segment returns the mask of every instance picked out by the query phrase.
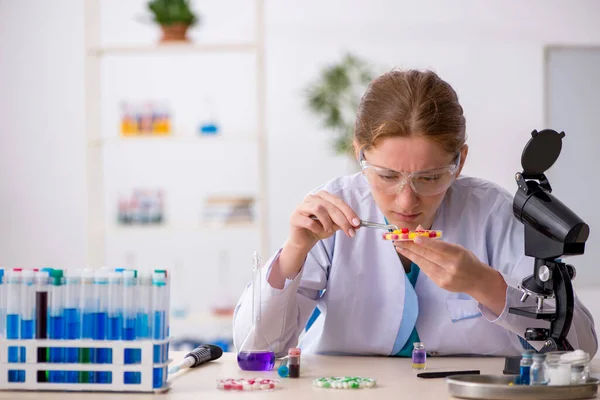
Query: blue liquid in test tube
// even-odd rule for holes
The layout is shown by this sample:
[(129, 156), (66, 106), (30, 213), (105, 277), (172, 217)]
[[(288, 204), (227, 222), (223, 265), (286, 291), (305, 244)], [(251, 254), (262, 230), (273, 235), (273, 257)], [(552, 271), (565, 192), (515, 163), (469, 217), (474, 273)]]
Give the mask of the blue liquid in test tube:
[[(166, 289), (166, 277), (164, 273), (156, 272), (152, 274), (152, 314), (153, 318), (152, 325), (152, 336), (153, 340), (164, 340), (166, 331), (165, 323), (166, 311), (166, 305), (164, 301)], [(160, 388), (164, 385), (166, 378), (163, 367), (153, 368), (153, 388)], [(162, 352), (160, 345), (154, 345), (154, 363), (161, 363)]]
[(123, 299), (122, 274), (118, 272), (109, 272), (108, 285), (108, 323), (107, 340), (121, 340), (122, 321), (123, 311), (122, 307)]
[[(95, 272), (94, 279), (94, 285), (95, 289), (94, 294), (95, 298), (94, 319), (93, 340), (106, 340), (108, 333), (108, 279), (109, 273), (105, 268)], [(112, 363), (112, 358), (110, 349), (104, 348), (99, 348), (95, 350), (95, 363), (102, 364)], [(107, 371), (102, 371), (95, 374), (96, 383), (111, 383), (111, 373)]]
[[(122, 339), (126, 341), (135, 341), (136, 337), (135, 326), (136, 328), (136, 310), (135, 306), (136, 284), (136, 271), (131, 270), (127, 270), (122, 272), (123, 298), (123, 322)], [(140, 349), (126, 348), (124, 352), (124, 364), (136, 364)], [(137, 384), (141, 383), (141, 377), (139, 372), (124, 372), (124, 384)]]
[[(110, 340), (121, 340), (122, 322), (122, 305), (123, 301), (122, 280), (122, 273), (116, 272), (108, 272), (108, 316), (107, 339)], [(107, 349), (108, 353), (107, 357), (109, 359), (108, 363), (112, 363), (113, 355), (113, 349)]]
[[(94, 271), (91, 269), (83, 269), (81, 279), (81, 286), (80, 299), (82, 318), (82, 339), (90, 340), (94, 338), (95, 320), (94, 309), (95, 311), (94, 276)], [(88, 348), (82, 348), (79, 353), (81, 364), (95, 363), (95, 350)], [(79, 383), (96, 383), (96, 374), (91, 371), (81, 371), (79, 374)]]
[[(55, 340), (60, 340), (64, 339), (65, 332), (64, 305), (64, 300), (63, 271), (60, 269), (53, 269), (50, 274), (50, 305), (49, 309), (50, 315), (50, 322), (48, 327), (49, 333), (49, 338)], [(65, 363), (65, 349), (61, 347), (50, 347), (49, 363)], [(49, 382), (56, 383), (61, 383), (65, 382), (65, 374), (61, 371), (49, 371)]]
[[(34, 339), (34, 305), (35, 303), (34, 270), (23, 270), (22, 273), (21, 296), (22, 301), (21, 306), (21, 318), (20, 335), (21, 339)], [(27, 356), (25, 347), (20, 347), (20, 363), (26, 363)], [(19, 373), (19, 382), (25, 382), (25, 371), (21, 370)]]
[[(151, 339), (150, 323), (151, 301), (152, 276), (145, 273), (139, 273), (137, 279), (137, 297), (136, 326), (135, 335), (137, 339)], [(137, 363), (141, 362), (141, 355), (140, 353), (136, 361)]]
[[(20, 300), (21, 272), (20, 270), (8, 270), (6, 273), (6, 292), (7, 296), (6, 317), (6, 339), (19, 339), (20, 335), (20, 320), (21, 304)], [(10, 346), (8, 349), (8, 363), (19, 363), (19, 347), (15, 346)], [(19, 371), (16, 369), (8, 371), (8, 382), (19, 382)]]
[(0, 338), (3, 338), (5, 335), (6, 309), (6, 293), (4, 282), (4, 269), (0, 267)]
[[(163, 302), (165, 312), (163, 325), (164, 329), (164, 339), (168, 339), (170, 334), (169, 328), (170, 312), (170, 276), (166, 270), (156, 270), (153, 272), (163, 274), (165, 278), (165, 287), (162, 294), (163, 296), (162, 302)], [(161, 352), (160, 356), (161, 362), (167, 362), (168, 358), (169, 343), (168, 341), (164, 344), (159, 347)]]
[[(65, 331), (65, 339), (70, 340), (77, 340), (81, 338), (81, 324), (80, 305), (81, 275), (80, 271), (74, 269), (65, 271), (65, 285), (64, 289), (65, 295), (64, 311)], [(67, 347), (65, 353), (65, 363), (75, 364), (79, 363), (80, 357), (80, 351), (78, 347)], [(65, 381), (68, 383), (79, 383), (80, 372), (76, 371), (66, 371)]]

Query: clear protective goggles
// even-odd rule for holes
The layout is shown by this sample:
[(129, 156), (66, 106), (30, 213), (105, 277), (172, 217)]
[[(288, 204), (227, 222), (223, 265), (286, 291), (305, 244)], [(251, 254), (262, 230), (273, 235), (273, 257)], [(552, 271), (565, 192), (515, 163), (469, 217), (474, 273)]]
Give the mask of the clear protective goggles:
[(429, 170), (406, 173), (396, 171), (369, 164), (364, 158), (362, 149), (359, 153), (359, 161), (363, 172), (372, 188), (382, 193), (389, 195), (397, 193), (402, 191), (407, 183), (416, 194), (424, 196), (431, 196), (439, 194), (447, 190), (454, 181), (460, 165), (461, 155), (460, 150), (455, 157), (453, 164), (443, 167)]

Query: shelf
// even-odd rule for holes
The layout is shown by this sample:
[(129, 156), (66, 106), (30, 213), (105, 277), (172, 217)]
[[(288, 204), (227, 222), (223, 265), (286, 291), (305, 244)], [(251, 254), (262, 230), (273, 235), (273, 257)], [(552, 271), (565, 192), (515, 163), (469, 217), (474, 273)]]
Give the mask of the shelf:
[(187, 43), (152, 44), (142, 45), (118, 46), (110, 46), (90, 49), (88, 54), (99, 56), (108, 55), (131, 54), (157, 54), (166, 53), (170, 54), (175, 53), (225, 53), (248, 52), (256, 51), (259, 47), (254, 43), (250, 42), (244, 43), (201, 44), (191, 42)]
[(106, 233), (115, 234), (165, 234), (198, 233), (205, 233), (213, 231), (242, 230), (257, 230), (259, 227), (258, 223), (237, 223), (233, 224), (204, 224), (196, 226), (184, 226), (178, 227), (166, 224), (162, 225), (155, 225), (151, 224), (145, 225), (114, 225), (109, 228)]
[(218, 135), (205, 135), (189, 136), (175, 135), (155, 136), (147, 135), (149, 136), (111, 137), (92, 139), (89, 140), (89, 145), (93, 147), (97, 147), (136, 143), (182, 143), (187, 144), (200, 143), (205, 144), (209, 142), (239, 142), (237, 143), (257, 141), (259, 137), (250, 135), (224, 136), (220, 134)]

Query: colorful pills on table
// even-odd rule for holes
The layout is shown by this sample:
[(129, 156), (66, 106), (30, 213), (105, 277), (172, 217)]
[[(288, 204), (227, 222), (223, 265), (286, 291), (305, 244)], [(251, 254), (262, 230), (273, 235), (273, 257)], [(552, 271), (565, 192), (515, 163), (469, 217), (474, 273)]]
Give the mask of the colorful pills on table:
[(237, 378), (230, 378), (226, 379), (217, 379), (217, 388), (221, 390), (236, 391), (247, 391), (268, 390), (272, 390), (278, 388), (279, 384), (279, 380), (260, 378), (251, 379)]
[(442, 237), (442, 230), (419, 230), (411, 231), (406, 228), (399, 230), (394, 230), (393, 232), (383, 233), (383, 240), (402, 241), (413, 241), (417, 237), (426, 237), (434, 239), (438, 239)]
[(313, 381), (313, 386), (321, 388), (332, 389), (350, 389), (373, 388), (376, 386), (376, 380), (371, 378), (344, 376), (346, 377), (328, 377), (318, 378)]

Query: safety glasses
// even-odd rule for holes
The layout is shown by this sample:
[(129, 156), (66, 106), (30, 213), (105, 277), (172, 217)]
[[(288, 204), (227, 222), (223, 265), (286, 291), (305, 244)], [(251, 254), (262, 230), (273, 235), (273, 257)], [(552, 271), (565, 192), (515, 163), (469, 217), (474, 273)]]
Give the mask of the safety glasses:
[(368, 163), (364, 158), (362, 149), (359, 154), (359, 161), (363, 172), (372, 188), (382, 193), (390, 195), (402, 191), (406, 184), (410, 184), (410, 186), (415, 193), (422, 196), (432, 196), (443, 192), (448, 189), (455, 179), (460, 163), (461, 155), (460, 150), (455, 157), (453, 164), (443, 167), (435, 169), (410, 173), (404, 173), (376, 166)]

